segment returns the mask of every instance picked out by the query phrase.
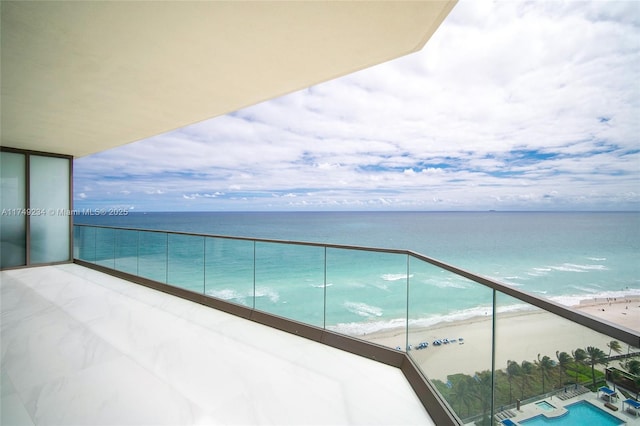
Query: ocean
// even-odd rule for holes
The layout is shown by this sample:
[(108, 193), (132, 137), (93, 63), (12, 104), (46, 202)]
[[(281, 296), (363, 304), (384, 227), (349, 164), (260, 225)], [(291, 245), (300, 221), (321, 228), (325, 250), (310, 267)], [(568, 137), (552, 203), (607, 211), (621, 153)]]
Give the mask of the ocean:
[[(234, 212), (132, 212), (122, 216), (80, 215), (74, 217), (75, 224), (97, 224), (134, 228), (401, 249), (407, 249), (569, 306), (590, 298), (615, 298), (640, 294), (640, 213), (634, 212)], [(491, 292), (478, 284), (420, 262), (407, 262), (407, 256), (331, 249), (327, 251), (326, 281), (323, 249), (317, 247), (285, 246), (264, 243), (257, 245), (256, 270), (256, 308), (317, 325), (332, 327), (350, 334), (363, 334), (398, 326), (408, 317), (413, 324), (427, 325), (485, 314), (491, 305)], [(242, 242), (230, 242), (207, 249), (208, 257), (219, 256), (225, 263), (204, 277), (201, 267), (172, 268), (170, 281), (237, 303), (248, 305), (253, 292), (252, 261), (253, 248)], [(176, 238), (172, 247), (185, 246), (174, 252), (187, 258), (199, 249), (189, 248), (190, 240)], [(498, 300), (504, 310), (525, 309), (521, 303), (504, 296)], [(407, 315), (406, 291), (410, 293)], [(323, 313), (324, 297), (328, 307)]]

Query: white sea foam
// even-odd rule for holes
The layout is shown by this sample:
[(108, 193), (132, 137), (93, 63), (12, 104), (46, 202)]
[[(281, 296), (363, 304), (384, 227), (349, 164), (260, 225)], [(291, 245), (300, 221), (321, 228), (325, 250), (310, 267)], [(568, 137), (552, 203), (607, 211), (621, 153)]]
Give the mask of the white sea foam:
[(606, 261), (607, 259), (607, 258), (591, 257), (587, 258), (588, 260), (595, 261)]
[(424, 284), (440, 288), (453, 288), (464, 289), (469, 288), (471, 282), (466, 279), (456, 276), (451, 276), (440, 279), (436, 278), (429, 279), (424, 281)]
[(378, 317), (382, 316), (383, 312), (382, 308), (377, 307), (369, 305), (365, 303), (359, 302), (345, 302), (344, 307), (351, 312), (363, 317), (371, 318), (372, 317)]
[(331, 326), (327, 326), (328, 329), (341, 333), (354, 336), (365, 335), (371, 333), (387, 330), (398, 329), (403, 328), (406, 323), (406, 319), (399, 318), (386, 321), (371, 321), (363, 322), (341, 323)]
[(587, 289), (581, 288), (577, 289), (583, 293), (580, 294), (556, 296), (550, 297), (551, 300), (566, 306), (575, 306), (580, 305), (581, 302), (590, 300), (605, 301), (608, 299), (623, 299), (626, 297), (636, 297), (640, 296), (640, 288), (630, 288), (617, 291), (602, 291), (598, 292), (590, 291), (588, 295), (584, 293), (588, 290)]
[(527, 275), (536, 277), (548, 275), (549, 273), (553, 271), (553, 269), (549, 267), (536, 267), (532, 268), (528, 273), (527, 271)]
[(590, 297), (595, 294), (596, 294), (598, 290), (591, 288), (592, 287), (578, 286), (575, 285), (571, 287), (583, 293), (584, 296), (586, 296)]
[(568, 272), (576, 272), (583, 273), (596, 270), (609, 270), (605, 265), (593, 265), (595, 264), (587, 265), (573, 264), (569, 263), (565, 263), (557, 266), (550, 266), (550, 268), (557, 271)]
[(210, 290), (205, 293), (218, 299), (227, 300), (241, 300), (245, 298), (244, 296), (233, 289), (217, 289), (213, 290)]
[(264, 297), (268, 298), (271, 302), (276, 303), (279, 301), (280, 297), (279, 293), (276, 291), (268, 287), (258, 287), (255, 292), (255, 296), (258, 298), (260, 297)]
[[(228, 300), (243, 301), (252, 298), (254, 292), (241, 293), (234, 289), (227, 288), (225, 289), (216, 289), (208, 290), (205, 294), (224, 300)], [(277, 291), (269, 288), (264, 287), (262, 288), (256, 288), (256, 297), (264, 297), (268, 298), (271, 302), (276, 303), (279, 301), (280, 297)]]
[[(375, 321), (341, 323), (327, 327), (331, 330), (350, 335), (364, 335), (376, 332), (397, 329), (403, 329), (406, 324), (406, 319), (402, 318), (395, 318), (395, 319)], [(422, 318), (409, 320), (409, 331), (412, 328), (422, 328), (431, 327), (439, 324), (460, 321), (476, 317), (483, 317), (491, 314), (491, 308), (487, 306), (478, 306), (478, 307), (452, 312), (446, 315), (440, 315), (436, 314)], [(515, 304), (497, 308), (498, 314), (503, 313), (532, 310), (533, 309), (530, 305), (522, 304)], [(448, 336), (451, 337), (459, 337), (457, 336)]]
[(318, 288), (322, 288), (329, 287), (333, 285), (332, 283), (327, 283), (326, 286), (323, 282), (323, 284), (311, 284), (310, 283), (311, 287)]
[[(413, 325), (421, 327), (432, 326), (441, 323), (447, 323), (465, 320), (477, 317), (484, 317), (492, 314), (492, 310), (490, 306), (484, 306), (482, 305), (470, 308), (451, 312), (445, 315), (435, 315), (420, 319), (410, 320), (410, 326)], [(531, 310), (532, 306), (522, 303), (500, 306), (496, 309), (498, 314), (503, 313), (520, 311)]]
[(411, 274), (407, 277), (407, 274), (382, 274), (381, 278), (386, 281), (393, 281), (406, 280), (407, 278), (411, 278), (415, 275)]

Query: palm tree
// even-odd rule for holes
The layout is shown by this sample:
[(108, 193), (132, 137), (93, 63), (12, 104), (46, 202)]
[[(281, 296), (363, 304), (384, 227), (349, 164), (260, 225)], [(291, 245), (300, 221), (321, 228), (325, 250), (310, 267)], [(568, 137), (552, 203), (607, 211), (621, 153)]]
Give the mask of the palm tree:
[(514, 361), (508, 360), (506, 372), (507, 374), (509, 386), (509, 404), (513, 403), (512, 402), (512, 380), (516, 377), (520, 375), (521, 373), (520, 365)]
[(627, 362), (626, 364), (626, 368), (628, 372), (632, 374), (637, 376), (640, 375), (640, 361), (635, 359), (633, 359)]
[(608, 348), (609, 346), (609, 353), (607, 358), (611, 358), (611, 353), (612, 351), (618, 354), (622, 353), (622, 348), (619, 342), (615, 340), (611, 340), (607, 345)]
[(484, 424), (486, 416), (490, 410), (492, 393), (491, 391), (492, 379), (492, 373), (487, 370), (481, 372), (477, 372), (473, 379), (477, 382), (477, 386), (475, 388), (476, 393), (476, 397), (479, 401), (481, 405), (482, 409), (482, 424)]
[(452, 391), (452, 403), (455, 402), (460, 405), (464, 405), (467, 410), (467, 416), (471, 415), (470, 414), (470, 410), (471, 398), (468, 398), (472, 392), (473, 387), (476, 382), (469, 376), (465, 376), (454, 382)]
[(600, 349), (592, 346), (586, 347), (587, 359), (588, 363), (591, 365), (593, 386), (594, 388), (596, 384), (595, 375), (595, 364), (603, 364), (607, 362), (607, 357), (605, 353)]
[(572, 356), (574, 360), (575, 369), (576, 375), (576, 385), (578, 382), (579, 368), (577, 367), (581, 364), (585, 364), (584, 363), (587, 358), (587, 354), (584, 349), (579, 348), (574, 351), (572, 351)]
[(564, 375), (569, 366), (574, 359), (566, 352), (562, 352), (556, 351), (556, 357), (558, 360), (558, 364), (560, 371), (560, 378), (559, 387), (562, 387), (564, 384)]
[(521, 399), (524, 400), (524, 393), (526, 389), (530, 387), (530, 379), (533, 373), (534, 365), (530, 362), (525, 360), (520, 364), (521, 390)]
[(553, 366), (553, 361), (546, 355), (541, 358), (539, 353), (536, 362), (535, 360), (535, 364), (540, 370), (542, 378), (542, 393), (545, 394), (545, 378), (549, 378), (549, 373)]

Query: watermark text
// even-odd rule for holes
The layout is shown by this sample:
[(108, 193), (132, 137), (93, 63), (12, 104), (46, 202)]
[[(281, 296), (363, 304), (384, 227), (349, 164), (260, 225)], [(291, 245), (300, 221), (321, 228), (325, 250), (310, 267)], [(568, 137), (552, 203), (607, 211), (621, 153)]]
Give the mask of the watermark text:
[(82, 209), (49, 208), (3, 208), (1, 212), (1, 216), (74, 216), (78, 215), (91, 216), (126, 216), (129, 214), (129, 210), (121, 208)]

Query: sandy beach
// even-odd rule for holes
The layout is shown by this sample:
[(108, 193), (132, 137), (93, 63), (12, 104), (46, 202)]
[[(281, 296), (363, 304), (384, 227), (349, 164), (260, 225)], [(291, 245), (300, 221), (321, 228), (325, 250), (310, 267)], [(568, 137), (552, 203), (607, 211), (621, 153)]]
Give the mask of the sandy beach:
[(580, 305), (574, 307), (574, 308), (607, 321), (618, 324), (635, 331), (640, 332), (640, 296), (633, 296), (631, 297), (619, 298), (611, 299), (601, 298), (585, 300), (581, 301)]
[[(608, 354), (609, 350), (607, 345), (612, 339), (549, 313), (537, 311), (527, 311), (498, 314), (497, 322), (497, 343), (496, 366), (500, 368), (507, 365), (508, 360), (533, 362), (537, 357), (546, 355), (556, 361), (556, 351), (565, 351), (570, 354), (576, 349), (591, 346), (598, 347)], [(413, 347), (412, 355), (431, 379), (446, 380), (447, 374), (458, 373), (472, 374), (491, 368), (491, 331), (492, 323), (490, 317), (477, 317), (463, 321), (438, 324), (428, 328), (410, 329), (409, 342)], [(640, 331), (640, 297), (634, 297), (614, 300), (600, 299), (583, 301), (576, 309), (636, 331)], [(391, 330), (367, 335), (366, 340), (392, 347), (403, 347), (405, 343), (403, 330)], [(434, 346), (432, 341), (445, 338), (457, 340), (452, 343)], [(419, 350), (415, 347), (421, 342), (429, 342), (429, 348)], [(628, 348), (623, 344), (624, 352)]]

